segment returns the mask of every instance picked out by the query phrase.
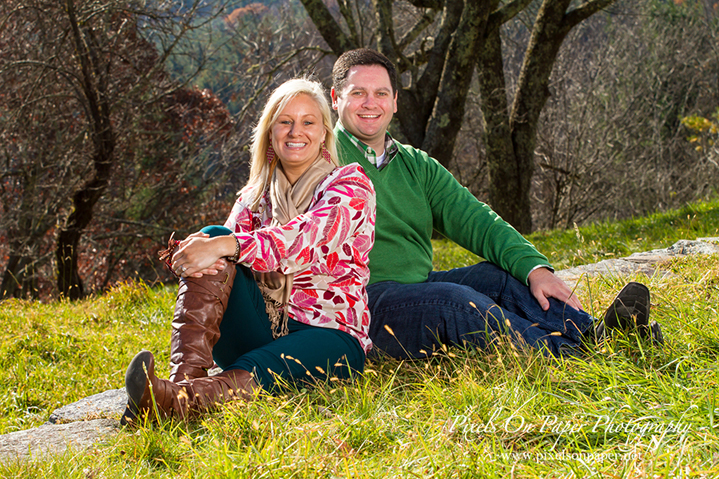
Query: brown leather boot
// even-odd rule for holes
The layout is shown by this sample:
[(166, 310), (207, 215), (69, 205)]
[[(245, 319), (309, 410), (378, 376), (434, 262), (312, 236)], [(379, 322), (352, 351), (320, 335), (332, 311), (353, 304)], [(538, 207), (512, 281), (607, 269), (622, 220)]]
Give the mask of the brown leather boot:
[(225, 269), (216, 275), (205, 275), (200, 278), (181, 278), (172, 325), (171, 348), (171, 366), (170, 381), (175, 382), (196, 378), (207, 377), (207, 372), (213, 365), (212, 349), (219, 339), (220, 335), (219, 327), (227, 305), (236, 273), (236, 267), (229, 263)]
[(120, 423), (124, 425), (133, 421), (139, 416), (143, 416), (148, 413), (162, 417), (168, 417), (174, 414), (184, 417), (186, 412), (189, 408), (189, 398), (186, 391), (178, 384), (157, 378), (155, 374), (154, 357), (151, 352), (143, 350), (135, 356), (128, 367), (125, 377), (125, 384), (128, 397), (128, 403)]
[(128, 403), (120, 424), (125, 425), (134, 421), (140, 416), (148, 415), (163, 418), (174, 416), (184, 419), (191, 414), (212, 408), (214, 405), (236, 399), (252, 400), (259, 387), (249, 372), (242, 370), (230, 370), (216, 376), (184, 381), (177, 383), (157, 378), (154, 372), (154, 357), (150, 351), (142, 351), (133, 358), (126, 372), (125, 380)]
[(190, 406), (193, 411), (208, 410), (218, 404), (238, 399), (249, 401), (254, 399), (260, 388), (249, 371), (237, 369), (225, 371), (215, 376), (195, 379), (178, 383), (184, 387), (191, 400)]

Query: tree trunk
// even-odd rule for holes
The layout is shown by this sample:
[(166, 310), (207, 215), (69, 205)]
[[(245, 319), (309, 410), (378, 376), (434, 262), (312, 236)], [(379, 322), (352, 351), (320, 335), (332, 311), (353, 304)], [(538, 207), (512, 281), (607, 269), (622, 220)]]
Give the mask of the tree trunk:
[(92, 160), (95, 175), (73, 195), (73, 209), (65, 224), (58, 233), (56, 255), (58, 276), (57, 281), (60, 295), (70, 299), (80, 299), (85, 295), (78, 269), (78, 250), (83, 231), (92, 219), (94, 206), (103, 194), (109, 182), (115, 143), (115, 138), (111, 123), (109, 102), (107, 96), (107, 73), (110, 69), (108, 64), (101, 64), (103, 56), (95, 41), (92, 30), (82, 31), (75, 12), (74, 0), (66, 0), (66, 10), (71, 27), (77, 60), (80, 65), (82, 88), (88, 120), (88, 126), (91, 132), (94, 149)]
[[(398, 93), (398, 111), (396, 115), (402, 133), (410, 144), (422, 148), (446, 167), (452, 158), (455, 142), (463, 121), (466, 97), (474, 70), (478, 65), (482, 97), (482, 108), (488, 127), (486, 134), (490, 179), (490, 202), (495, 210), (522, 233), (532, 231), (530, 192), (534, 167), (535, 134), (540, 113), (548, 97), (548, 82), (557, 54), (564, 38), (573, 26), (616, 0), (589, 0), (565, 14), (573, 0), (543, 0), (525, 57), (513, 106), (507, 104), (501, 53), (500, 27), (528, 6), (532, 0), (513, 0), (500, 5), (499, 0), (447, 0), (442, 3), (440, 21), (435, 30), (425, 38), (429, 42), (409, 54), (403, 52), (411, 42), (396, 39), (391, 0), (373, 0), (378, 26), (376, 33), (377, 49), (395, 63), (408, 80)], [(335, 54), (341, 55), (348, 46), (347, 36), (321, 0), (301, 0), (314, 24)], [(440, 2), (409, 0), (417, 8), (429, 8), (438, 14)], [(415, 27), (403, 29), (413, 33)], [(423, 18), (415, 26), (420, 29)]]
[[(444, 3), (438, 32), (434, 39), (433, 46), (427, 55), (426, 65), (423, 73), (420, 77), (417, 67), (413, 64), (412, 77), (416, 80), (407, 88), (400, 88), (398, 99), (398, 111), (395, 115), (400, 126), (400, 130), (405, 136), (408, 143), (418, 147), (424, 143), (426, 128), (433, 113), (435, 102), (440, 91), (440, 84), (450, 44), (461, 19), (463, 11), (462, 2), (453, 2), (449, 1)], [(388, 57), (400, 66), (403, 57), (402, 52), (393, 52), (393, 56)]]
[(0, 300), (11, 297), (36, 299), (39, 295), (37, 278), (35, 270), (35, 258), (16, 254), (11, 254), (4, 272), (0, 289)]
[(530, 204), (521, 202), (529, 199), (517, 196), (516, 192), (521, 190), (521, 179), (523, 171), (518, 165), (514, 150), (510, 128), (509, 111), (502, 55), (502, 48), (499, 28), (492, 28), (488, 33), (480, 54), (478, 66), (478, 80), (480, 91), (480, 104), (486, 125), (484, 134), (489, 175), (489, 204), (501, 217), (521, 231), (528, 225), (523, 224), (524, 211), (529, 210)]
[(521, 233), (528, 233), (532, 231), (530, 193), (534, 168), (534, 154), (537, 127), (541, 113), (550, 95), (548, 84), (557, 55), (566, 36), (573, 27), (591, 15), (614, 2), (616, 0), (597, 0), (589, 1), (568, 13), (565, 12), (573, 0), (544, 0), (537, 15), (521, 71), (510, 117), (510, 128), (519, 181), (516, 192), (508, 194), (508, 199), (512, 201), (511, 196), (515, 197), (515, 205), (511, 212), (515, 221), (509, 220)]
[(530, 201), (531, 182), (534, 169), (534, 152), (537, 124), (542, 110), (550, 95), (548, 87), (549, 80), (555, 59), (566, 33), (562, 21), (571, 0), (544, 0), (537, 16), (520, 74), (518, 85), (510, 117), (510, 126), (519, 180), (516, 192), (516, 211), (511, 211), (516, 218), (512, 224), (522, 233), (532, 232)]
[(79, 243), (85, 228), (92, 219), (94, 206), (103, 194), (109, 182), (114, 146), (114, 137), (109, 127), (99, 133), (96, 145), (97, 149), (93, 163), (95, 167), (95, 178), (73, 195), (73, 211), (68, 218), (64, 227), (59, 231), (57, 239), (56, 254), (58, 276), (57, 282), (60, 295), (72, 300), (79, 299), (84, 296), (84, 290), (78, 270), (78, 261)]
[(360, 45), (355, 44), (342, 30), (332, 16), (330, 11), (322, 0), (300, 0), (316, 27), (332, 50), (338, 55), (345, 51), (360, 47)]
[(492, 2), (476, 1), (466, 2), (458, 27), (449, 46), (433, 111), (428, 123), (425, 137), (421, 148), (447, 168), (452, 158), (456, 139), (464, 119), (466, 99), (479, 54), (481, 50), (488, 18), (493, 8)]

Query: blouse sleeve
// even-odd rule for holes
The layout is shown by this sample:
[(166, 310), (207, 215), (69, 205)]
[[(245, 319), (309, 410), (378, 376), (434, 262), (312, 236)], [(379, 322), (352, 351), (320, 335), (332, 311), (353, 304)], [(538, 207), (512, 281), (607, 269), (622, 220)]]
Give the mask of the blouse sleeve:
[(254, 216), (248, 205), (245, 202), (243, 198), (247, 195), (247, 191), (243, 189), (240, 194), (233, 207), (228, 218), (225, 223), (224, 226), (230, 229), (236, 233), (241, 232), (249, 233), (256, 228)]
[[(375, 192), (372, 184), (358, 164), (336, 169), (322, 182), (316, 194), (316, 200), (306, 212), (294, 218), (282, 226), (266, 227), (252, 230), (252, 212), (236, 203), (230, 218), (234, 218), (234, 231), (240, 243), (240, 254), (238, 262), (246, 265), (259, 272), (277, 271), (287, 274), (304, 270), (309, 266), (325, 259), (334, 251), (344, 245), (347, 240), (362, 230), (366, 222), (374, 223), (375, 213)], [(356, 244), (363, 239), (358, 237), (352, 242)], [(371, 238), (367, 237), (366, 242), (372, 242)]]

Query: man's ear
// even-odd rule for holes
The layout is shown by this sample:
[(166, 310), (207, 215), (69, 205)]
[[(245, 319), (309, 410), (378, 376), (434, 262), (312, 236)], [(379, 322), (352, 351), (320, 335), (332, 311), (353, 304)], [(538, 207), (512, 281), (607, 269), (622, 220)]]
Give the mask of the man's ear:
[(338, 108), (338, 100), (339, 98), (335, 91), (334, 87), (332, 87), (330, 93), (331, 93), (332, 103), (332, 108), (335, 110), (339, 109)]
[(398, 109), (397, 102), (398, 97), (398, 93), (396, 92), (395, 91), (394, 100), (394, 113), (397, 113)]

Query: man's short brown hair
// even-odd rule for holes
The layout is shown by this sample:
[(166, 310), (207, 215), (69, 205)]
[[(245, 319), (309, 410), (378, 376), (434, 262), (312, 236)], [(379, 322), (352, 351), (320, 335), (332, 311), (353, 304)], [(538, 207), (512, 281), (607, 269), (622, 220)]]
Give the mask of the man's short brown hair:
[(378, 65), (384, 67), (388, 73), (393, 94), (397, 94), (397, 73), (396, 68), (392, 62), (384, 55), (376, 51), (365, 48), (361, 48), (344, 52), (337, 60), (334, 65), (332, 74), (334, 91), (339, 96), (344, 88), (349, 71), (352, 67), (360, 65), (365, 66)]

